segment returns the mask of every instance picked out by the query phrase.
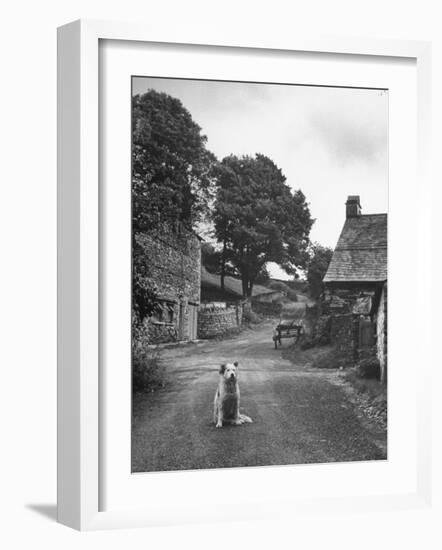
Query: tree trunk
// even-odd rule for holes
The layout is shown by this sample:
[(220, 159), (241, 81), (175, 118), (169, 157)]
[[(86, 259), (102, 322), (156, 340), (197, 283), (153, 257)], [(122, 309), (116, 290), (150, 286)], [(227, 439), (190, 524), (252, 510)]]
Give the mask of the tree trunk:
[(381, 367), (381, 374), (380, 379), (381, 383), (386, 384), (387, 384), (387, 365), (386, 363), (382, 366)]
[(250, 298), (252, 295), (253, 285), (253, 281), (251, 281), (247, 275), (246, 275), (242, 277), (242, 283), (243, 297)]
[(223, 243), (223, 247), (221, 261), (221, 275), (220, 279), (221, 291), (224, 292), (225, 288), (225, 273), (226, 253), (226, 240), (224, 239)]
[(244, 275), (242, 275), (242, 293), (244, 298), (248, 297), (248, 280), (246, 276)]
[(249, 281), (249, 296), (251, 297), (253, 293), (253, 289), (254, 283), (253, 281)]

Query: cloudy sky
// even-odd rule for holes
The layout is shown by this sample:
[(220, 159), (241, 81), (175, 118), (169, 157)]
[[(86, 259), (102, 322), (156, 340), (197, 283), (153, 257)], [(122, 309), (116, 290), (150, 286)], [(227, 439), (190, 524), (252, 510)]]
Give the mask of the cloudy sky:
[[(388, 195), (388, 91), (288, 85), (166, 79), (141, 77), (133, 79), (133, 93), (142, 93), (152, 88), (179, 98), (208, 137), (208, 148), (220, 159), (230, 154), (240, 155), (262, 153), (271, 158), (283, 171), (291, 188), (302, 190), (306, 196), (312, 215), (316, 220), (310, 235), (312, 240), (331, 247), (335, 246), (345, 218), (345, 201), (348, 194), (360, 195), (363, 213), (387, 212)], [(272, 276), (283, 276), (274, 267)]]

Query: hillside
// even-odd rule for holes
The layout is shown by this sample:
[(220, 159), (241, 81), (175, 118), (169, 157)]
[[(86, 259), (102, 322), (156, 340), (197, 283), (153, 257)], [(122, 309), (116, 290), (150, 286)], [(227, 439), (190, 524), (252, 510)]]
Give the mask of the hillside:
[[(211, 287), (218, 290), (221, 288), (220, 275), (209, 273), (203, 265), (201, 268), (201, 284), (207, 287)], [(226, 276), (224, 281), (225, 289), (227, 292), (240, 298), (242, 298), (242, 284), (241, 280), (230, 276)], [(273, 292), (273, 289), (260, 285), (254, 285), (252, 293), (252, 296), (257, 296), (259, 295)]]

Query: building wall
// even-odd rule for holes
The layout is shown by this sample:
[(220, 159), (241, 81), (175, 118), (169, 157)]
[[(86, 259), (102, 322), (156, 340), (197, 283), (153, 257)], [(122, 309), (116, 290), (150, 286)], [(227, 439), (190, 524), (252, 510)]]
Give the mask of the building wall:
[(383, 288), (381, 296), (376, 320), (377, 330), (376, 329), (377, 337), (377, 356), (380, 362), (381, 374), (381, 380), (386, 383), (387, 375), (387, 282)]
[[(330, 340), (340, 351), (345, 359), (350, 363), (378, 356), (381, 361), (381, 356), (386, 356), (386, 336), (383, 329), (385, 316), (384, 305), (384, 291), (380, 291), (379, 286), (366, 284), (354, 284), (347, 287), (343, 285), (337, 286), (327, 285), (323, 302), (322, 313), (331, 316), (330, 333)], [(373, 335), (376, 327), (377, 339), (373, 339), (369, 345), (360, 346), (360, 329), (367, 329), (366, 323), (371, 320), (373, 321), (372, 325)], [(377, 313), (382, 309), (381, 315)], [(379, 295), (381, 300), (378, 305)], [(384, 351), (380, 353), (381, 347)]]
[(354, 308), (361, 296), (370, 297), (373, 299), (375, 297), (376, 289), (373, 285), (369, 285), (365, 284), (354, 284), (348, 287), (342, 286), (332, 286), (331, 284), (327, 284), (324, 296), (323, 307), (323, 311), (327, 313), (353, 313)]
[[(164, 314), (154, 316), (147, 320), (146, 328), (149, 340), (152, 344), (185, 340), (192, 336), (192, 332), (189, 321), (192, 317), (195, 308), (199, 307), (200, 299), (201, 271), (201, 248), (199, 239), (195, 234), (178, 225), (173, 231), (167, 224), (162, 225), (146, 234), (140, 234), (136, 236), (137, 243), (142, 247), (143, 252), (146, 256), (147, 276), (158, 288), (158, 295)], [(173, 311), (173, 319), (169, 318), (169, 313)]]

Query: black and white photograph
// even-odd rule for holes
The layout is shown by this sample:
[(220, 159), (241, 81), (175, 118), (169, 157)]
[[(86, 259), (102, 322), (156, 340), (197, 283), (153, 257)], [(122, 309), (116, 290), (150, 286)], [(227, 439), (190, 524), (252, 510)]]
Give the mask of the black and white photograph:
[(387, 315), (388, 117), (389, 99), (388, 90), (270, 83), (180, 79), (132, 76), (132, 297), (132, 402), (131, 473), (387, 460)]
[(442, 43), (439, 2), (269, 2), (247, 0), (208, 4), (200, 0), (153, 2), (54, 2), (26, 0), (5, 5), (3, 112), (2, 278), (3, 460), (1, 548), (74, 550), (95, 550), (97, 546), (193, 550), (276, 550), (292, 547), (301, 550), (440, 550), (441, 546), (442, 478), (436, 465), (442, 462), (439, 335), (442, 331), (442, 301), (438, 288), (440, 258), (442, 163), (437, 156), (442, 140)]

